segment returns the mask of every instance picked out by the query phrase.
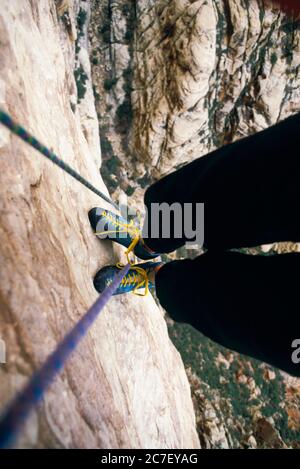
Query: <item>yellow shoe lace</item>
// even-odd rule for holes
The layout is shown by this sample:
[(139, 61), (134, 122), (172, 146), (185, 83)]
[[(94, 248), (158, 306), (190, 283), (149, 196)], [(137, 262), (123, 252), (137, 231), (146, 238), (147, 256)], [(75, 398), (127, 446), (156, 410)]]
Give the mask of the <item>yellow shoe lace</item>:
[[(137, 265), (133, 265), (131, 264), (130, 270), (128, 275), (127, 275), (122, 279), (121, 284), (121, 285), (125, 286), (130, 284), (137, 283), (137, 284), (133, 290), (133, 293), (139, 296), (145, 296), (148, 294), (149, 290), (149, 281), (148, 276), (146, 270), (142, 268)], [(125, 266), (121, 263), (119, 262), (115, 265), (120, 269), (121, 269)], [(144, 287), (144, 292), (140, 294), (137, 290), (142, 287)], [(134, 270), (136, 272), (131, 272)]]
[[(121, 284), (125, 286), (129, 284), (138, 283), (133, 290), (133, 293), (139, 296), (146, 296), (149, 291), (149, 281), (146, 270), (142, 268), (135, 264), (135, 257), (131, 260), (128, 255), (132, 252), (142, 236), (140, 236), (141, 216), (139, 211), (137, 211), (137, 215), (139, 219), (139, 227), (136, 226), (132, 220), (128, 223), (122, 223), (118, 221), (115, 217), (104, 211), (101, 215), (106, 218), (109, 222), (116, 226), (116, 230), (112, 230), (94, 233), (97, 235), (107, 234), (124, 233), (128, 233), (134, 238), (125, 252), (126, 257), (128, 262), (131, 266), (129, 271), (134, 271), (136, 272), (131, 272), (122, 279)], [(124, 268), (124, 264), (119, 262), (115, 265), (120, 269)], [(144, 286), (144, 293), (140, 293), (136, 290)]]
[[(116, 226), (116, 230), (112, 230), (100, 232), (95, 232), (96, 235), (110, 234), (123, 233), (128, 233), (134, 238), (125, 252), (126, 257), (129, 264), (133, 266), (135, 262), (135, 257), (131, 260), (129, 257), (129, 255), (134, 249), (140, 239), (140, 229), (136, 226), (132, 220), (128, 223), (121, 223), (114, 217), (110, 214), (103, 210), (102, 216), (115, 226)], [(139, 226), (141, 222), (140, 213), (138, 211), (139, 222)]]

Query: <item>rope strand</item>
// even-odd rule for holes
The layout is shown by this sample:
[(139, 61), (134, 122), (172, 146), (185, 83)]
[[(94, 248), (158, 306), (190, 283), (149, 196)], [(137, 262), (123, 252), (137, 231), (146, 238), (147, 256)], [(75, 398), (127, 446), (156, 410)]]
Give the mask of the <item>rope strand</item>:
[[(36, 373), (32, 377), (27, 385), (16, 397), (8, 407), (0, 419), (0, 448), (5, 448), (13, 442), (26, 418), (32, 409), (42, 398), (45, 392), (55, 377), (63, 368), (67, 360), (72, 352), (86, 334), (102, 310), (118, 287), (123, 278), (127, 273), (131, 264), (127, 264), (115, 277), (112, 283), (105, 289), (101, 295), (85, 314), (64, 338)], [(118, 209), (118, 206), (103, 193), (97, 189), (72, 168), (41, 143), (21, 126), (17, 123), (6, 113), (0, 109), (0, 122), (16, 135), (31, 146), (82, 184), (87, 188)]]
[(111, 205), (118, 210), (118, 206), (107, 196), (96, 188), (77, 172), (54, 153), (41, 143), (32, 135), (24, 128), (11, 118), (7, 113), (0, 109), (0, 122), (6, 127), (13, 133), (34, 148), (43, 155), (66, 172), (71, 176), (90, 190), (96, 194)]
[(32, 409), (42, 398), (45, 392), (55, 377), (61, 371), (70, 355), (88, 331), (102, 310), (118, 287), (123, 278), (131, 267), (128, 263), (115, 277), (112, 283), (105, 289), (101, 295), (74, 327), (64, 338), (38, 371), (35, 373), (23, 390), (12, 402), (0, 420), (0, 449), (6, 448), (13, 442), (26, 418)]

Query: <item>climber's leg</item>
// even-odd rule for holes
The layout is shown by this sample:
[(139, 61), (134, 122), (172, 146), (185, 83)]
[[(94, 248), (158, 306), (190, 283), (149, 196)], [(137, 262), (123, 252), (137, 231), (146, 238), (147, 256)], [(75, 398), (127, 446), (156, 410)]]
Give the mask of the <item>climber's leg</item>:
[[(266, 362), (296, 376), (300, 376), (300, 363), (294, 363), (292, 359), (293, 349), (292, 344), (297, 338), (300, 343), (300, 307), (299, 286), (300, 254), (295, 253), (272, 256), (252, 256), (233, 252), (209, 252), (192, 260), (173, 261), (162, 266), (157, 273), (155, 279), (156, 293), (161, 304), (175, 321), (188, 323), (216, 342), (228, 348)], [(300, 347), (297, 360), (300, 361)]]
[(165, 239), (151, 237), (151, 211), (154, 203), (166, 202), (170, 205), (177, 201), (178, 204), (204, 202), (204, 247), (223, 249), (235, 247), (252, 246), (279, 241), (300, 241), (300, 219), (298, 215), (300, 195), (300, 159), (295, 147), (299, 137), (300, 121), (300, 113), (266, 130), (223, 147), (190, 163), (158, 181), (148, 188), (145, 194), (145, 204), (148, 211), (149, 236), (145, 241), (148, 247), (157, 252), (169, 252), (185, 244), (186, 237)]

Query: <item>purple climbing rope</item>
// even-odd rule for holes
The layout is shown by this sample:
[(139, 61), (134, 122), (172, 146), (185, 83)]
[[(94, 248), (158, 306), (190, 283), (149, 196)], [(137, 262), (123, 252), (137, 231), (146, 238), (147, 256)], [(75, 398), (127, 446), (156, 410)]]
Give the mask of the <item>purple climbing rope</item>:
[(7, 409), (0, 420), (0, 448), (7, 448), (15, 439), (24, 421), (32, 409), (42, 398), (48, 387), (59, 372), (61, 371), (70, 355), (88, 331), (117, 288), (119, 284), (130, 268), (128, 263), (115, 277), (112, 283), (105, 289), (101, 295), (82, 318), (64, 338), (42, 366), (32, 377), (29, 382), (16, 398), (12, 402)]

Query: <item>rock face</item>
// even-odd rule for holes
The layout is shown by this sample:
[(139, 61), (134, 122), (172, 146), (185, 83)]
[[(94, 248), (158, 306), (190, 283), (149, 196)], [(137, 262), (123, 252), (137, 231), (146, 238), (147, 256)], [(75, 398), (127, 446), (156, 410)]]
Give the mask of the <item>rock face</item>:
[[(0, 365), (0, 391), (1, 409), (23, 385), (65, 334), (97, 298), (92, 282), (93, 274), (103, 265), (115, 262), (116, 256), (110, 243), (100, 242), (92, 234), (87, 217), (88, 209), (105, 203), (1, 127), (0, 132), (0, 240), (0, 300), (1, 310), (0, 335), (7, 348), (7, 363)], [(16, 445), (20, 447), (111, 448), (195, 448), (199, 446), (189, 386), (180, 356), (169, 339), (163, 315), (151, 297), (143, 298), (132, 296), (112, 299), (62, 373), (49, 390), (40, 409), (31, 415)], [(3, 0), (0, 15), (0, 105), (102, 191), (106, 189), (99, 175), (100, 153), (98, 126), (90, 77), (86, 32), (90, 2), (41, 0), (35, 1)]]
[(137, 37), (138, 45), (135, 55), (135, 88), (132, 94), (132, 102), (136, 117), (134, 123), (134, 147), (137, 158), (152, 166), (151, 171), (159, 175), (166, 173), (176, 166), (194, 159), (219, 146), (266, 128), (300, 109), (300, 99), (298, 71), (300, 60), (300, 23), (287, 16), (269, 2), (236, 0), (180, 0), (171, 2), (140, 2), (137, 14)]
[[(222, 145), (263, 129), (300, 110), (299, 64), (300, 60), (300, 21), (281, 11), (274, 3), (264, 0), (138, 0), (100, 1), (94, 0), (95, 12), (92, 16), (93, 53), (101, 59), (93, 72), (94, 81), (100, 92), (100, 99), (96, 107), (101, 117), (101, 130), (107, 137), (111, 146), (106, 145), (105, 150), (110, 159), (114, 156), (117, 170), (129, 175), (128, 184), (123, 183), (123, 190), (144, 184)], [(107, 89), (105, 94), (101, 91), (105, 81)]]

